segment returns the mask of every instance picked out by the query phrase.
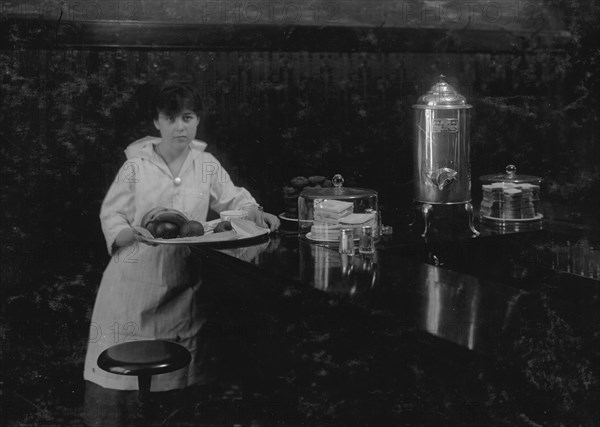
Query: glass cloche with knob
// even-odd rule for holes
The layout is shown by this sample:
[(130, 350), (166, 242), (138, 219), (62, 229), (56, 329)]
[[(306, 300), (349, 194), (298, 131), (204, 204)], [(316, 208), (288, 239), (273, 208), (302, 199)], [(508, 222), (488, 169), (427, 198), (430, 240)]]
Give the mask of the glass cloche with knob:
[(378, 205), (378, 193), (373, 189), (347, 187), (343, 186), (344, 179), (339, 173), (332, 178), (333, 187), (323, 188), (306, 187), (300, 194), (298, 201), (298, 220), (300, 236), (314, 242), (335, 243), (339, 242), (341, 230), (348, 228), (353, 229), (355, 239), (359, 236), (363, 226), (371, 226), (374, 232), (375, 237), (378, 238), (380, 233)]
[(530, 175), (517, 174), (517, 167), (511, 164), (506, 167), (505, 173), (485, 175), (479, 178), (482, 184), (482, 200), (479, 211), (482, 221), (500, 224), (541, 222), (543, 215), (539, 210), (541, 177)]

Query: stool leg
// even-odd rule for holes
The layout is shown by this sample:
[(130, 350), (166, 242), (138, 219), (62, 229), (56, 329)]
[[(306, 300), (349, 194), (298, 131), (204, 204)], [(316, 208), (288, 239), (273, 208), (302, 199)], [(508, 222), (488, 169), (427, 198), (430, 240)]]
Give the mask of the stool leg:
[(150, 398), (150, 391), (152, 376), (150, 375), (139, 375), (138, 378), (139, 398), (139, 402), (137, 418), (138, 422), (140, 426), (147, 426), (146, 422), (148, 419), (148, 412), (151, 407)]

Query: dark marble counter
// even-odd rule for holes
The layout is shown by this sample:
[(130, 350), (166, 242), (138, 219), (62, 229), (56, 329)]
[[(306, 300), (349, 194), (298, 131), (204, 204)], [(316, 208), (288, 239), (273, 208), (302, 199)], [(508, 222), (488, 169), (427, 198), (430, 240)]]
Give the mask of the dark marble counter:
[(600, 419), (597, 406), (600, 346), (600, 283), (598, 278), (572, 274), (579, 261), (573, 257), (563, 266), (555, 253), (565, 241), (597, 247), (598, 234), (588, 229), (547, 222), (543, 229), (510, 234), (480, 225), (481, 237), (433, 235), (425, 241), (409, 229), (395, 228), (394, 235), (381, 240), (374, 256), (343, 256), (333, 247), (317, 245), (285, 231), (244, 247), (213, 249), (193, 248), (207, 275), (209, 287), (222, 301), (215, 306), (225, 321), (222, 335), (231, 363), (243, 379), (245, 396), (256, 415), (268, 424), (291, 425), (507, 425), (599, 425)]

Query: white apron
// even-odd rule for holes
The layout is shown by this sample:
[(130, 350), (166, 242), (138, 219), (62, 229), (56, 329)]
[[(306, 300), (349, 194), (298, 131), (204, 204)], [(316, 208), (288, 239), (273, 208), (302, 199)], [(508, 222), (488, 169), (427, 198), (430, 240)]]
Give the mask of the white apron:
[[(137, 377), (112, 374), (101, 370), (96, 363), (100, 353), (110, 346), (133, 340), (162, 339), (171, 340), (184, 346), (193, 354), (190, 365), (175, 372), (152, 376), (151, 391), (166, 391), (209, 381), (208, 363), (201, 331), (205, 320), (205, 313), (199, 295), (201, 289), (200, 266), (191, 266), (188, 246), (152, 246), (139, 243), (119, 250), (112, 258), (104, 273), (98, 292), (91, 320), (89, 342), (85, 361), (84, 378), (106, 388), (135, 391), (138, 387)], [(205, 221), (209, 207), (219, 212), (226, 209), (236, 209), (256, 202), (247, 190), (233, 185), (229, 176), (216, 159), (204, 151), (206, 144), (199, 141), (193, 141), (177, 182), (164, 162), (154, 153), (153, 146), (161, 140), (157, 138), (145, 138), (130, 145), (126, 151), (128, 159), (110, 188), (102, 205), (100, 217), (109, 255), (116, 236), (123, 228), (140, 225), (142, 216), (153, 207), (161, 206), (180, 210), (190, 219)]]

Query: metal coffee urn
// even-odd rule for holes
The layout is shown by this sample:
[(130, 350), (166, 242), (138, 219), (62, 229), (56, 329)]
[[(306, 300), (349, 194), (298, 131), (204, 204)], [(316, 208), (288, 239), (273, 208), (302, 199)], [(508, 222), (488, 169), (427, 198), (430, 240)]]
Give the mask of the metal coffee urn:
[(470, 111), (472, 106), (467, 103), (466, 99), (444, 80), (443, 74), (438, 81), (428, 92), (421, 96), (413, 107), (415, 112), (413, 153), (414, 165), (414, 198), (416, 203), (420, 205), (420, 211), (424, 221), (423, 238), (427, 235), (430, 216), (434, 205), (463, 205), (468, 215), (469, 227), (474, 235), (480, 235), (473, 225), (474, 217), (471, 201), (470, 144), (469, 135)]

